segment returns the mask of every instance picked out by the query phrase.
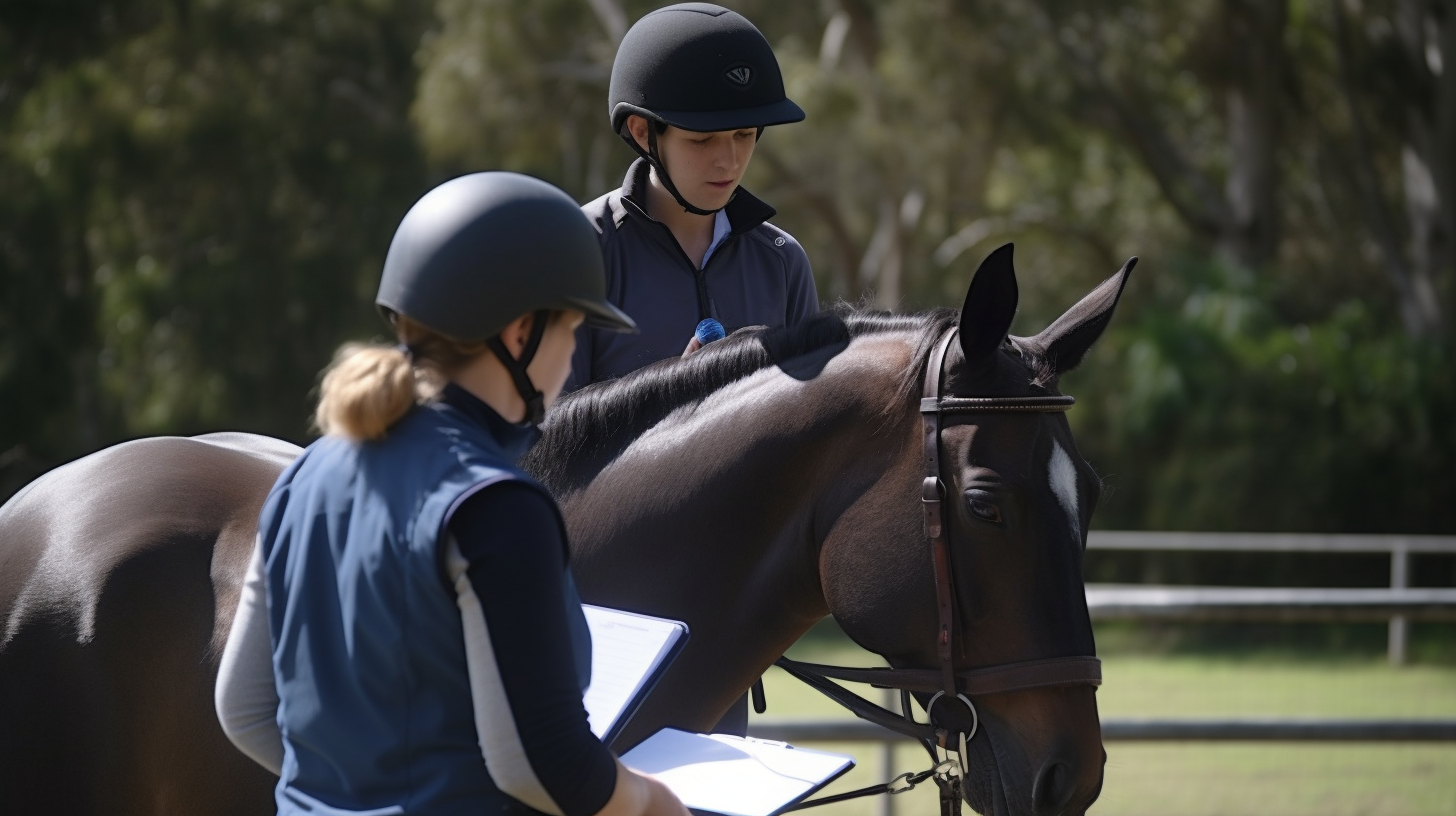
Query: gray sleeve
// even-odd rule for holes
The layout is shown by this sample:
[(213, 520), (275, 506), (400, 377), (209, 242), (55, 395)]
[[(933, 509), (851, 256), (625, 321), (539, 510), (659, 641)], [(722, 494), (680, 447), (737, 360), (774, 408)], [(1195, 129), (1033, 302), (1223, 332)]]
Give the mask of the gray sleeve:
[(273, 675), (271, 638), (268, 625), (264, 569), (261, 544), (256, 544), (244, 581), (238, 606), (220, 664), (214, 699), (217, 716), (225, 734), (240, 751), (276, 775), (281, 773), (284, 753), (281, 734), (277, 722), (278, 698)]

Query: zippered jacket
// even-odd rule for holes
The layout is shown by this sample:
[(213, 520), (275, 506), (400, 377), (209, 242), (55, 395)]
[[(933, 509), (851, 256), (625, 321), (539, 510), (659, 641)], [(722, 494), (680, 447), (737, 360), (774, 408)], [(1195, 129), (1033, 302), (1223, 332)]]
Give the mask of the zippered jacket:
[(753, 324), (776, 327), (795, 324), (820, 308), (807, 254), (792, 235), (767, 222), (777, 211), (741, 187), (725, 209), (730, 228), (727, 238), (712, 250), (703, 269), (697, 269), (665, 225), (648, 216), (644, 207), (650, 165), (640, 158), (631, 165), (622, 187), (582, 207), (600, 234), (606, 269), (608, 300), (632, 317), (641, 332), (632, 336), (583, 327), (578, 330), (573, 370), (565, 390), (620, 376), (663, 359), (680, 355), (702, 319), (713, 316), (730, 332)]

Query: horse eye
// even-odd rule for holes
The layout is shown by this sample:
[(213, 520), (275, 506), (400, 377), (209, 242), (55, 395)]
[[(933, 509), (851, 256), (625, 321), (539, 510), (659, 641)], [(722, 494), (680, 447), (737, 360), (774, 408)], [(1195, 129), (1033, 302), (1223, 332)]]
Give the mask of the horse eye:
[(979, 492), (967, 495), (967, 504), (971, 513), (981, 519), (996, 523), (1001, 522), (1001, 513), (998, 505), (988, 497), (978, 494)]

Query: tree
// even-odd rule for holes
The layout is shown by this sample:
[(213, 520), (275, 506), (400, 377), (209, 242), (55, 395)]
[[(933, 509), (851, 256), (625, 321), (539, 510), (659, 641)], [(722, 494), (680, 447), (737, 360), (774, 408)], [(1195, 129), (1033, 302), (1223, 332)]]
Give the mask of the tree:
[(6, 90), (0, 102), (0, 174), (5, 186), (0, 227), (0, 484), (8, 492), (45, 467), (122, 438), (151, 433), (199, 432), (232, 426), (300, 439), (306, 434), (307, 392), (334, 345), (346, 336), (378, 332), (369, 303), (388, 238), (403, 211), (429, 185), (406, 113), (414, 90), (413, 54), (425, 21), (412, 6), (365, 2), (75, 2), (7, 4), (2, 15)]
[[(1319, 4), (1222, 0), (1182, 6), (1175, 12), (1145, 3), (1041, 4), (1039, 22), (1077, 82), (1086, 104), (1068, 107), (1131, 146), (1190, 231), (1234, 262), (1259, 270), (1298, 267), (1327, 252), (1345, 264), (1357, 259), (1383, 271), (1405, 332), (1415, 338), (1443, 333), (1456, 272), (1452, 252), (1456, 179), (1456, 78), (1442, 68), (1456, 60), (1453, 7), (1442, 0)], [(1206, 123), (1218, 121), (1209, 104), (1222, 99), (1225, 138), (1207, 131)], [(1303, 212), (1317, 223), (1286, 224), (1286, 217)], [(1331, 230), (1331, 237), (1310, 241), (1312, 230)], [(1161, 70), (1150, 70), (1148, 55), (1161, 58)], [(1284, 238), (1291, 228), (1300, 247)], [(1286, 111), (1301, 114), (1292, 124)]]
[(1397, 296), (1401, 318), (1407, 333), (1414, 337), (1434, 336), (1446, 332), (1456, 278), (1456, 69), (1456, 4), (1443, 0), (1399, 0), (1393, 3), (1361, 3), (1354, 14), (1341, 4), (1332, 4), (1328, 10), (1336, 66), (1326, 74), (1335, 91), (1346, 121), (1328, 128), (1331, 180), (1361, 204), (1359, 212)]

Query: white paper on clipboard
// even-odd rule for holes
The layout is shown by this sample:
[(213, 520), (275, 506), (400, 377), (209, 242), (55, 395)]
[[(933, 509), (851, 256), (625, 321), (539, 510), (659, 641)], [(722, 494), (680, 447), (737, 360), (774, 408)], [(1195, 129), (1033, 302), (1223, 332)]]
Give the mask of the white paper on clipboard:
[(673, 729), (663, 729), (622, 756), (622, 763), (635, 770), (652, 775), (668, 786), (691, 809), (732, 816), (771, 816), (804, 799), (855, 765), (851, 756), (795, 747), (783, 743), (719, 734), (696, 734)]
[(688, 627), (682, 622), (596, 606), (582, 604), (592, 639), (592, 667), (590, 683), (583, 699), (592, 732), (608, 745), (616, 737), (687, 640)]

